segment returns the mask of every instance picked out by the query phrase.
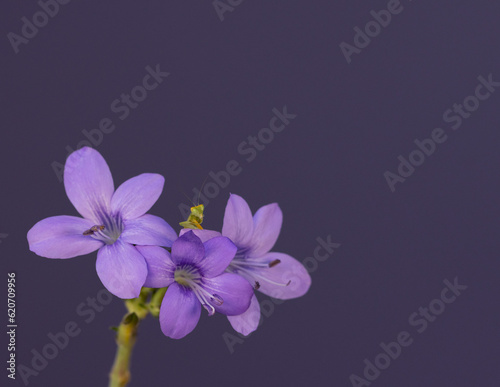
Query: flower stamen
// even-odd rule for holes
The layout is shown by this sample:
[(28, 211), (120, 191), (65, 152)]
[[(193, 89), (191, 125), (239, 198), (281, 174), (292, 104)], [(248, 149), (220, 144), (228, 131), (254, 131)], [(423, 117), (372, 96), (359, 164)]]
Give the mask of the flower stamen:
[(241, 257), (237, 257), (230, 263), (229, 270), (235, 273), (240, 274), (246, 278), (250, 283), (254, 282), (254, 289), (257, 290), (261, 287), (261, 281), (269, 283), (275, 285), (283, 287), (289, 286), (291, 279), (286, 283), (279, 283), (274, 281), (270, 279), (265, 276), (266, 270), (261, 269), (269, 269), (281, 263), (281, 260), (277, 259), (267, 263), (261, 262), (256, 261), (251, 259)]
[(175, 270), (174, 277), (175, 281), (182, 286), (190, 288), (198, 299), (203, 307), (207, 310), (209, 316), (213, 316), (216, 311), (214, 306), (221, 306), (224, 301), (218, 294), (212, 294), (205, 289), (201, 284), (201, 278), (197, 270), (193, 267), (186, 266), (188, 267), (180, 267)]
[(220, 306), (222, 305), (224, 301), (223, 300), (219, 295), (215, 294), (214, 293), (210, 299), (216, 306)]
[(101, 231), (105, 229), (105, 226), (103, 225), (94, 225), (89, 229), (83, 232), (83, 235), (86, 236), (94, 235), (94, 233)]
[(213, 316), (215, 313), (215, 309), (212, 305), (204, 303), (202, 305), (207, 311), (209, 316)]

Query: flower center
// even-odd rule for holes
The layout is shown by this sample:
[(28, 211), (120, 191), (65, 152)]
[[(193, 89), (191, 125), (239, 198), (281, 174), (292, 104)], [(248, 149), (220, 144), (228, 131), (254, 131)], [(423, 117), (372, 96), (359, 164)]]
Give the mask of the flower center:
[(194, 284), (199, 283), (201, 279), (201, 277), (196, 269), (192, 267), (188, 266), (181, 266), (176, 268), (174, 275), (174, 279), (178, 284), (186, 287), (190, 287)]
[(180, 285), (192, 290), (202, 305), (208, 312), (209, 316), (211, 316), (215, 313), (215, 309), (213, 305), (218, 306), (223, 305), (223, 299), (219, 295), (210, 293), (203, 285), (202, 277), (197, 268), (189, 265), (182, 265), (176, 267), (174, 274), (174, 280)]
[(101, 213), (100, 216), (101, 223), (93, 226), (89, 229), (84, 231), (82, 235), (88, 236), (101, 241), (108, 245), (113, 244), (120, 236), (124, 228), (122, 220), (120, 214), (113, 215), (109, 215), (105, 213)]
[(275, 285), (284, 287), (290, 285), (291, 281), (290, 279), (287, 283), (280, 283), (269, 279), (267, 275), (269, 270), (281, 263), (280, 259), (276, 259), (272, 261), (266, 262), (259, 261), (244, 257), (243, 255), (237, 254), (230, 264), (227, 270), (240, 275), (247, 279), (250, 283), (254, 283), (254, 289), (257, 290), (261, 287), (261, 282), (266, 282)]

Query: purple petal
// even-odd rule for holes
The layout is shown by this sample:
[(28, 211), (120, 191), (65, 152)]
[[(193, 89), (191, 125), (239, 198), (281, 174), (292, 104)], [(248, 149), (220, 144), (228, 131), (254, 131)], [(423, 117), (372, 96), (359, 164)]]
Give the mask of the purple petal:
[(238, 275), (230, 273), (225, 273), (217, 277), (211, 278), (204, 278), (204, 283), (203, 287), (212, 295), (216, 295), (224, 301), (219, 305), (213, 302), (211, 302), (217, 312), (230, 316), (241, 314), (247, 310), (250, 304), (251, 298), (253, 294), (253, 288), (246, 279)]
[(202, 243), (203, 243), (215, 237), (221, 236), (221, 233), (217, 231), (210, 230), (204, 229), (190, 229), (184, 228), (180, 230), (179, 236), (183, 236), (186, 232), (191, 231), (198, 237), (199, 237)]
[(90, 147), (84, 147), (79, 150), (74, 152), (67, 158), (64, 171), (64, 183), (66, 192), (69, 199), (78, 212), (85, 218), (90, 219), (97, 223), (100, 218), (99, 213), (108, 210), (114, 190), (112, 175), (106, 162), (99, 152)]
[(87, 254), (96, 250), (103, 246), (103, 242), (94, 239), (90, 236), (84, 236), (83, 232), (91, 228), (94, 224), (92, 221), (72, 216), (54, 216), (42, 220), (35, 224), (28, 232), (27, 237), (30, 250), (40, 256), (48, 258), (70, 258)]
[(173, 241), (177, 239), (177, 235), (171, 226), (164, 219), (153, 215), (147, 214), (138, 218), (124, 221), (124, 230), (120, 237), (124, 241), (132, 244), (141, 245), (152, 245), (168, 247), (172, 246)]
[(282, 212), (277, 203), (273, 203), (262, 207), (257, 211), (253, 218), (254, 228), (249, 256), (256, 257), (260, 257), (272, 249), (280, 233), (283, 217)]
[(253, 294), (250, 305), (246, 312), (239, 315), (227, 317), (233, 329), (242, 334), (246, 336), (255, 331), (258, 327), (261, 315), (260, 310), (260, 306), (257, 299)]
[(147, 277), (143, 286), (155, 288), (161, 288), (169, 286), (174, 280), (174, 276), (175, 266), (170, 257), (170, 253), (163, 248), (156, 246), (136, 246), (136, 248), (146, 260), (148, 272)]
[(99, 250), (97, 258), (96, 267), (97, 273), (103, 284), (111, 293), (123, 299), (137, 298), (147, 276), (147, 267), (145, 259), (135, 247), (118, 239), (114, 244), (105, 246)]
[(241, 197), (232, 193), (226, 206), (223, 223), (222, 234), (223, 235), (231, 239), (239, 249), (247, 248), (252, 239), (253, 229), (254, 225), (251, 211), (246, 201)]
[(118, 187), (111, 200), (111, 208), (113, 212), (120, 212), (123, 219), (135, 219), (146, 213), (154, 204), (158, 199), (162, 192), (164, 184), (164, 177), (158, 174), (144, 173), (126, 181)]
[(205, 258), (200, 262), (199, 267), (205, 277), (211, 278), (221, 274), (229, 265), (236, 253), (237, 247), (228, 238), (220, 236), (211, 239), (204, 243), (205, 253)]
[[(274, 298), (281, 299), (290, 299), (303, 296), (308, 290), (311, 284), (311, 277), (303, 265), (294, 258), (286, 254), (271, 252), (258, 259), (259, 262), (271, 262), (277, 260), (281, 262), (270, 268), (260, 269), (258, 274), (271, 281), (281, 284), (281, 286), (276, 284), (270, 283), (262, 279), (258, 279), (260, 286), (259, 291)], [(283, 286), (290, 282), (288, 286)]]
[(199, 320), (201, 312), (201, 305), (192, 291), (173, 282), (167, 290), (161, 305), (159, 318), (162, 332), (167, 336), (174, 339), (181, 339), (191, 332), (196, 326)]
[(205, 250), (203, 244), (199, 238), (191, 231), (186, 233), (173, 242), (172, 247), (172, 251), (171, 256), (172, 260), (176, 265), (185, 264), (197, 264), (201, 262), (205, 255)]

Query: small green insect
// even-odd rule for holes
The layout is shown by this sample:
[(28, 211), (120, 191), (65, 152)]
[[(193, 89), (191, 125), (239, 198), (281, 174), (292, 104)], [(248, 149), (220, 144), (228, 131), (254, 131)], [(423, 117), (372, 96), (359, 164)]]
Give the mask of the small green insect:
[(201, 225), (203, 221), (204, 213), (203, 215), (204, 210), (204, 206), (205, 205), (201, 204), (200, 205), (194, 206), (190, 208), (191, 212), (187, 220), (179, 223), (182, 227), (190, 229), (203, 229)]

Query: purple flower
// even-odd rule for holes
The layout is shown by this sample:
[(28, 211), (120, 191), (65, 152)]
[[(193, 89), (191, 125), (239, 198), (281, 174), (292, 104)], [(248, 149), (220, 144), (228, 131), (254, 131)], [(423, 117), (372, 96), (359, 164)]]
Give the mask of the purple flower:
[[(250, 281), (256, 290), (277, 299), (290, 299), (302, 296), (307, 292), (311, 284), (311, 278), (304, 266), (294, 258), (284, 253), (270, 252), (278, 237), (281, 229), (283, 215), (277, 203), (268, 204), (260, 208), (253, 217), (247, 202), (240, 196), (231, 194), (226, 207), (223, 224), (222, 235), (231, 239), (238, 249), (234, 258), (226, 270), (239, 275)], [(233, 328), (240, 333), (247, 335), (257, 329), (260, 318), (260, 306), (254, 294), (249, 308), (243, 314), (228, 317)], [(208, 230), (195, 230), (196, 234), (203, 240), (208, 240), (218, 233)]]
[(180, 339), (190, 333), (195, 327), (199, 321), (202, 305), (207, 311), (210, 316), (217, 312), (230, 316), (241, 314), (248, 309), (253, 292), (252, 286), (244, 279), (236, 274), (223, 273), (235, 255), (236, 247), (229, 239), (221, 236), (215, 237), (204, 243), (190, 230), (175, 241), (172, 246), (171, 253), (160, 247), (154, 246), (142, 246), (137, 248), (147, 260), (148, 272), (145, 286), (156, 288), (168, 287), (161, 305), (159, 318), (162, 331), (166, 336), (176, 339)]
[(68, 198), (83, 218), (71, 216), (56, 216), (43, 219), (32, 227), (27, 234), (30, 250), (41, 256), (49, 258), (71, 258), (98, 250), (96, 266), (97, 274), (106, 288), (112, 293), (121, 298), (134, 298), (138, 296), (147, 276), (147, 265), (145, 259), (134, 245), (157, 245), (169, 247), (177, 237), (175, 231), (161, 218), (145, 214), (158, 199), (163, 189), (164, 179), (161, 175), (148, 173), (139, 175), (126, 181), (115, 191), (112, 176), (106, 161), (95, 149), (85, 147), (72, 153), (66, 161), (64, 173), (64, 184)]

